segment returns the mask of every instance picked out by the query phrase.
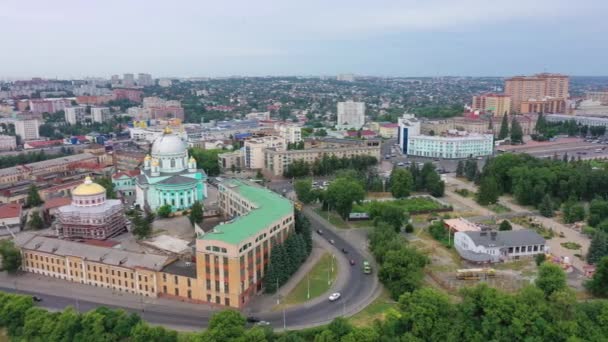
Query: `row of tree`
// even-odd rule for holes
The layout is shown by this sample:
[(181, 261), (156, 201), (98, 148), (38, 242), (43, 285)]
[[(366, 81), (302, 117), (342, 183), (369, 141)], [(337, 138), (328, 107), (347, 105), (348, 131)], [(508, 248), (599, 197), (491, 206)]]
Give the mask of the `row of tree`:
[(511, 122), (511, 126), (509, 130), (509, 122), (508, 115), (505, 114), (502, 119), (501, 125), (497, 139), (502, 140), (509, 138), (512, 144), (519, 144), (523, 143), (523, 131), (520, 123), (516, 120), (516, 116), (513, 116)]
[(323, 157), (318, 159), (311, 163), (301, 160), (293, 161), (284, 172), (283, 176), (288, 178), (299, 177), (303, 177), (311, 175), (318, 176), (323, 176), (332, 174), (339, 170), (348, 169), (359, 171), (367, 170), (371, 166), (376, 165), (378, 161), (375, 157), (362, 155), (363, 156), (357, 156), (340, 158), (333, 156), (323, 155)]
[(63, 156), (73, 154), (72, 150), (67, 150), (59, 151), (59, 153), (47, 154), (43, 150), (39, 152), (25, 153), (21, 153), (16, 155), (12, 155), (4, 156), (0, 157), (0, 168), (6, 168), (14, 166), (19, 165), (42, 161), (50, 159), (58, 158)]
[(312, 235), (310, 223), (300, 212), (295, 211), (295, 231), (288, 236), (285, 241), (275, 241), (272, 247), (269, 264), (266, 269), (263, 281), (266, 293), (275, 293), (282, 285), (286, 283), (293, 274), (298, 270), (301, 265), (307, 258), (312, 250)]
[(547, 122), (543, 114), (539, 114), (536, 125), (536, 134), (532, 135), (533, 140), (543, 141), (551, 138), (559, 134), (566, 134), (569, 136), (580, 136), (584, 137), (591, 136), (595, 137), (604, 135), (606, 132), (606, 126), (590, 126), (577, 123), (574, 119), (561, 122)]

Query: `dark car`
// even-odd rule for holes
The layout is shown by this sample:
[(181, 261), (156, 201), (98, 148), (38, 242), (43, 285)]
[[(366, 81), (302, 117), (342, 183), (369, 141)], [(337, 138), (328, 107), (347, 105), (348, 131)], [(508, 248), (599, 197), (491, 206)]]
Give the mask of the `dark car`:
[(41, 302), (42, 300), (43, 299), (37, 296), (32, 296), (32, 300), (36, 302)]
[(247, 322), (252, 323), (256, 323), (260, 322), (260, 319), (254, 316), (248, 316), (246, 319)]
[(350, 259), (349, 262), (351, 266), (354, 265), (355, 265), (355, 260), (354, 259)]
[(348, 250), (347, 250), (344, 248), (341, 249), (341, 250), (344, 254), (348, 254)]
[(319, 235), (323, 235), (323, 231), (320, 229), (318, 229), (317, 232)]

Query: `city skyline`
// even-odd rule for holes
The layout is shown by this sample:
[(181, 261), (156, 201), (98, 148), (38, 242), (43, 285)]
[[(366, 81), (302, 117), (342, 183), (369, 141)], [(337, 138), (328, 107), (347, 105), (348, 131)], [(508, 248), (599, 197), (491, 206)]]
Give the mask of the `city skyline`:
[(52, 4), (31, 0), (0, 3), (0, 28), (11, 33), (2, 39), (9, 52), (0, 56), (0, 78), (82, 78), (87, 76), (106, 77), (115, 74), (147, 72), (159, 77), (328, 75), (344, 73), (379, 76), (505, 76), (537, 73), (543, 71), (585, 76), (606, 74), (604, 61), (608, 51), (602, 45), (602, 37), (608, 33), (608, 25), (601, 17), (608, 7), (603, 1), (582, 1), (573, 5), (568, 1), (515, 1), (492, 4), (476, 0), (455, 3), (439, 0), (424, 3), (385, 1), (371, 3), (356, 1), (290, 3), (233, 1), (229, 4), (182, 1), (179, 6), (162, 2), (123, 2), (83, 3), (72, 0), (61, 0)]

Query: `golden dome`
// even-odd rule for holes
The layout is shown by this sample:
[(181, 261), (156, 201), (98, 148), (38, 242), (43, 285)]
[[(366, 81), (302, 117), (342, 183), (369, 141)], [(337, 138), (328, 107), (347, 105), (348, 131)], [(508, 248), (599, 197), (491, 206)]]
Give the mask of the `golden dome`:
[(165, 133), (163, 134), (172, 134), (173, 131), (172, 130), (170, 127), (166, 126), (163, 132)]
[(189, 159), (189, 162), (193, 162), (196, 163), (196, 161), (194, 157), (192, 155)]
[(145, 160), (151, 160), (151, 156), (148, 154), (147, 154), (144, 159)]
[(153, 159), (151, 163), (152, 166), (159, 166), (159, 162), (158, 159)]
[(85, 179), (84, 183), (80, 185), (73, 190), (72, 194), (78, 196), (95, 195), (99, 194), (107, 192), (106, 191), (106, 189), (102, 186), (98, 184), (93, 182), (89, 176), (88, 175)]

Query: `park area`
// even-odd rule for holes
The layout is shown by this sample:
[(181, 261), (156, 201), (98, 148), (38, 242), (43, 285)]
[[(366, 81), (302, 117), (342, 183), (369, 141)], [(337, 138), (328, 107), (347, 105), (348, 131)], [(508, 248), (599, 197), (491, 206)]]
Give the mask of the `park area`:
[(386, 201), (370, 201), (359, 204), (355, 204), (352, 211), (361, 213), (363, 212), (372, 215), (376, 206), (380, 205), (388, 205), (397, 207), (410, 214), (420, 214), (436, 212), (451, 211), (452, 208), (441, 203), (429, 196), (421, 196), (419, 197), (415, 197)]
[(320, 296), (329, 290), (331, 286), (334, 282), (338, 273), (338, 264), (336, 260), (332, 260), (333, 256), (326, 252), (317, 262), (310, 271), (293, 289), (283, 300), (283, 304), (288, 306), (302, 303)]

